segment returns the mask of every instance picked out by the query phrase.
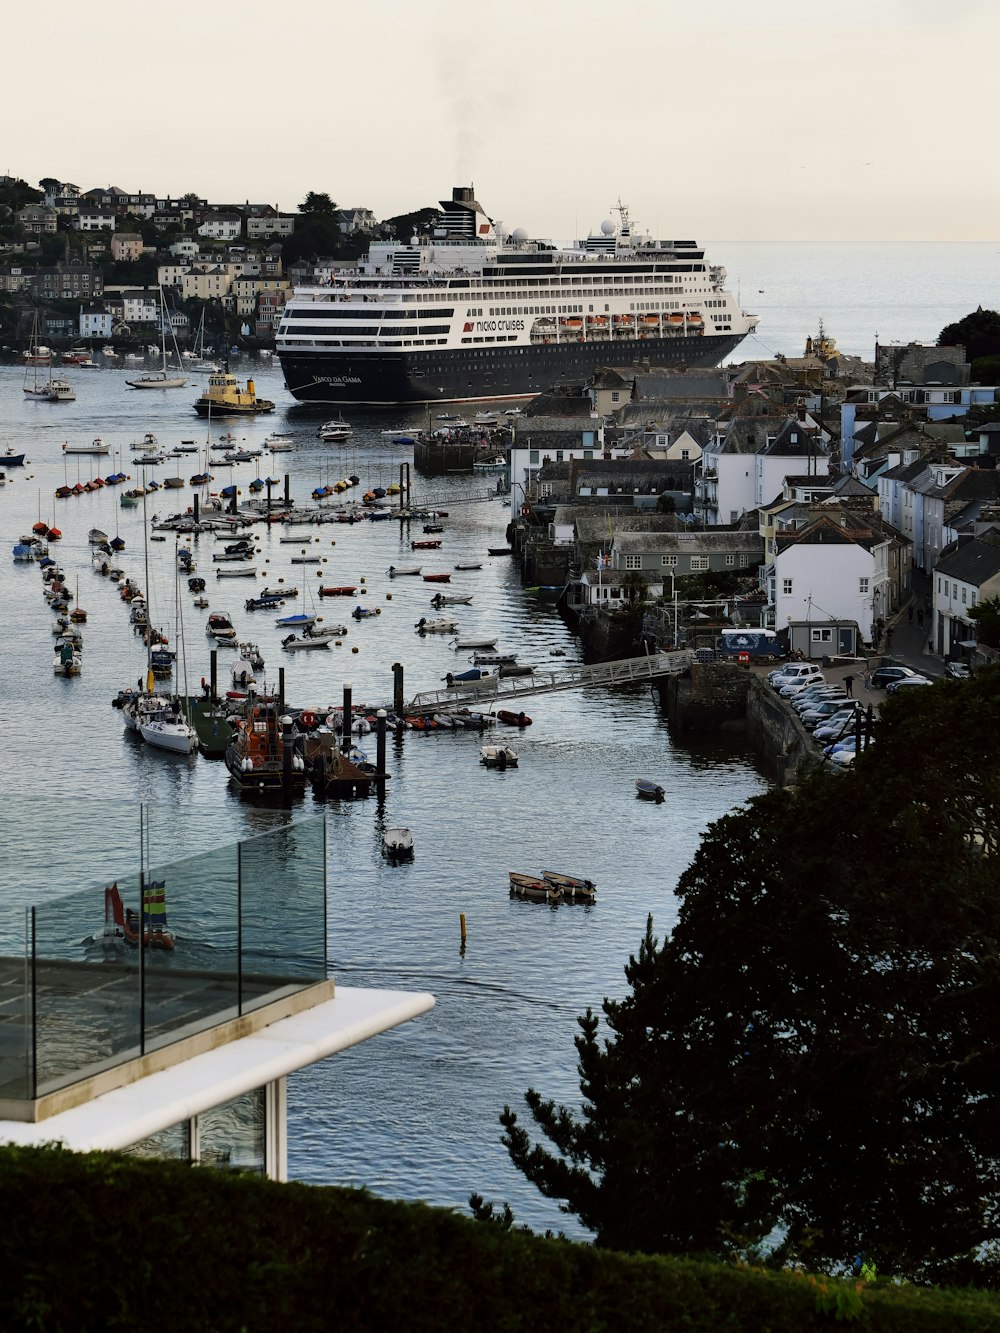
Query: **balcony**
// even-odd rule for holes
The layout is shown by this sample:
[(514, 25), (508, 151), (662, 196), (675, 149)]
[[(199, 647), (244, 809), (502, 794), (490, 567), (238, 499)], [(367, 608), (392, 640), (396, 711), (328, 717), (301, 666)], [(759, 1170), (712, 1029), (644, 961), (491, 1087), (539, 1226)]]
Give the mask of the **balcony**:
[[(75, 851), (65, 863), (29, 847), (21, 831), (13, 832), (9, 876), (17, 862), (23, 884), (48, 861), (52, 875), (80, 881), (79, 867), (90, 861), (108, 868), (87, 886), (26, 908), (21, 931), (8, 909), (0, 919), (5, 944), (0, 962), (0, 1118), (37, 1121), (297, 1013), (334, 995), (326, 970), (325, 820), (320, 816), (286, 823), (259, 836), (221, 846), (207, 819), (201, 840), (207, 849), (176, 860), (159, 852), (177, 843), (176, 813), (135, 805), (123, 816), (104, 806), (100, 822), (82, 832), (79, 848), (71, 836), (59, 844)], [(115, 851), (100, 855), (100, 839)]]

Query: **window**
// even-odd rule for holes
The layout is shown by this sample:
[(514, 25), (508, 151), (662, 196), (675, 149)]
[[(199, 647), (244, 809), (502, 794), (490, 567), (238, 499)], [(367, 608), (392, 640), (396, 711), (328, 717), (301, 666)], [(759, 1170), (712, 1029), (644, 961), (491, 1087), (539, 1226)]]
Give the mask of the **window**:
[(539, 450), (529, 450), (529, 464), (537, 465), (539, 462)]
[(692, 572), (701, 571), (709, 570), (709, 558), (706, 556), (692, 556), (690, 559), (690, 568)]
[(661, 566), (668, 568), (674, 568), (677, 566), (678, 558), (676, 555), (661, 555)]
[(782, 589), (783, 595), (791, 595), (793, 590), (793, 580), (790, 578), (786, 578), (782, 580)]
[(811, 641), (814, 643), (828, 643), (832, 642), (832, 628), (815, 628), (811, 630)]
[(725, 564), (728, 568), (735, 565), (735, 555), (731, 554), (727, 554), (725, 557)]
[(970, 606), (976, 605), (977, 598), (977, 594), (974, 589), (970, 594), (969, 602)]
[(641, 555), (626, 555), (625, 560), (625, 566), (626, 570), (637, 570), (642, 568), (642, 559)]
[(961, 601), (964, 606), (967, 601), (967, 590), (963, 585), (961, 592)]
[(869, 592), (869, 578), (865, 577), (861, 577), (859, 580), (859, 595), (867, 595)]

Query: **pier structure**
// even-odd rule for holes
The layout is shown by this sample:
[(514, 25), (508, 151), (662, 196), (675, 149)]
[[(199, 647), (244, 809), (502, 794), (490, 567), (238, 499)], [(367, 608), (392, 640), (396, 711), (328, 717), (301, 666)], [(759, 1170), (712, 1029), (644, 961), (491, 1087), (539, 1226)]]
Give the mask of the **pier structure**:
[(445, 688), (417, 693), (406, 707), (406, 713), (435, 712), (446, 713), (481, 703), (492, 705), (510, 700), (583, 688), (604, 687), (653, 682), (689, 670), (693, 660), (692, 652), (683, 650), (658, 653), (600, 663), (549, 670), (534, 668), (530, 675), (503, 676), (502, 670), (476, 681), (458, 682)]

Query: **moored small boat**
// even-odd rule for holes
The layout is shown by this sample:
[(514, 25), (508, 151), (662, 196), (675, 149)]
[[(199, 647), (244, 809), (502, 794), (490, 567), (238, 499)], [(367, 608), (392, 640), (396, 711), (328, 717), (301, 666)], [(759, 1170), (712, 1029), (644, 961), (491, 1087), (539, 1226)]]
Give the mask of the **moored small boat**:
[(403, 827), (386, 828), (383, 837), (382, 852), (393, 863), (405, 860), (412, 860), (414, 853), (413, 838), (410, 829)]
[(422, 579), (427, 582), (444, 583), (450, 582), (451, 577), (450, 572), (437, 572), (439, 573), (423, 574)]
[(510, 896), (516, 896), (530, 900), (554, 902), (558, 903), (561, 897), (561, 890), (542, 877), (511, 871), (509, 875)]
[(517, 767), (518, 761), (518, 755), (511, 747), (500, 744), (498, 745), (484, 745), (480, 751), (480, 762), (488, 767), (503, 770), (510, 768)]
[(574, 901), (589, 902), (596, 901), (596, 884), (589, 879), (549, 870), (543, 870), (542, 878), (559, 889), (564, 898)]
[(665, 798), (665, 792), (663, 787), (652, 780), (644, 778), (636, 778), (635, 782), (638, 798), (654, 801), (661, 804)]
[(496, 719), (508, 725), (523, 728), (532, 724), (532, 719), (522, 711), (517, 712), (507, 709), (500, 709), (495, 712)]

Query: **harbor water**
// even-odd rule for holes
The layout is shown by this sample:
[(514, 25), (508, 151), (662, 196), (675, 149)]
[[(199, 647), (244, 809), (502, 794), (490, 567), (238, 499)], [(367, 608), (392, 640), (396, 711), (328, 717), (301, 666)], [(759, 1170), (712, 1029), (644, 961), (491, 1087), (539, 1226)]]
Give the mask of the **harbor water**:
[[(341, 703), (348, 682), (356, 704), (388, 705), (392, 697), (392, 663), (403, 663), (407, 699), (470, 665), (451, 635), (416, 633), (437, 587), (418, 577), (389, 578), (387, 568), (419, 563), (424, 573), (481, 561), (481, 569), (453, 573), (447, 591), (473, 594), (470, 605), (447, 608), (463, 635), (493, 639), (522, 664), (554, 668), (582, 661), (580, 647), (559, 617), (551, 589), (525, 589), (513, 560), (486, 552), (504, 544), (509, 515), (490, 476), (413, 477), (414, 502), (446, 512), (439, 550), (410, 550), (423, 525), (392, 520), (302, 528), (254, 527), (256, 579), (220, 579), (211, 555), (223, 545), (207, 533), (189, 540), (210, 606), (200, 610), (175, 570), (176, 537), (155, 532), (152, 520), (188, 507), (194, 488), (157, 491), (145, 499), (150, 534), (168, 539), (143, 543), (143, 507), (122, 508), (121, 485), (57, 501), (55, 488), (123, 469), (132, 479), (197, 473), (203, 461), (192, 453), (144, 471), (129, 444), (151, 430), (163, 448), (232, 432), (235, 444), (259, 448), (271, 430), (291, 435), (294, 450), (214, 471), (213, 490), (273, 474), (307, 505), (314, 487), (353, 474), (361, 479), (350, 495), (396, 480), (414, 450), (382, 432), (421, 424), (420, 413), (356, 416), (350, 444), (324, 445), (316, 434), (322, 419), (291, 406), (275, 368), (245, 367), (280, 409), (270, 417), (206, 425), (190, 409), (199, 387), (135, 393), (120, 370), (70, 371), (78, 396), (74, 405), (22, 402), (22, 369), (0, 368), (0, 449), (26, 450), (26, 466), (8, 469), (0, 500), (8, 551), (40, 518), (63, 532), (52, 550), (87, 617), (81, 677), (54, 677), (52, 620), (36, 565), (11, 563), (0, 587), (4, 631), (0, 683), (6, 738), (5, 789), (19, 815), (2, 884), (1, 919), (8, 948), (17, 949), (21, 907), (93, 885), (95, 929), (103, 912), (102, 883), (120, 868), (101, 863), (101, 826), (118, 820), (129, 802), (148, 801), (157, 830), (169, 826), (174, 857), (259, 833), (296, 814), (327, 811), (329, 968), (341, 984), (427, 990), (438, 1000), (429, 1016), (292, 1077), (289, 1087), (289, 1172), (298, 1180), (365, 1185), (379, 1193), (463, 1208), (471, 1191), (509, 1199), (519, 1218), (535, 1227), (571, 1225), (512, 1170), (500, 1141), (499, 1111), (534, 1083), (551, 1095), (575, 1099), (575, 1016), (624, 989), (623, 965), (642, 937), (648, 913), (664, 931), (674, 917), (673, 887), (707, 823), (765, 785), (741, 744), (676, 744), (649, 687), (558, 694), (525, 700), (530, 727), (495, 729), (519, 754), (518, 768), (492, 772), (479, 763), (479, 732), (406, 733), (389, 739), (386, 799), (320, 802), (309, 793), (290, 812), (246, 803), (232, 790), (223, 763), (153, 751), (125, 729), (111, 698), (145, 675), (145, 651), (114, 584), (93, 569), (87, 533), (94, 527), (125, 540), (120, 566), (148, 591), (151, 620), (179, 651), (173, 684), (197, 693), (209, 662), (208, 611), (230, 611), (241, 639), (259, 644), (269, 684), (283, 665), (288, 701), (318, 711)], [(310, 653), (283, 653), (275, 613), (243, 609), (247, 596), (282, 581), (301, 590), (285, 611), (312, 610), (347, 629), (340, 645)], [(597, 904), (555, 908), (508, 897), (511, 869), (537, 873), (549, 868), (588, 876), (598, 884)], [(381, 831), (392, 824), (411, 828), (416, 850), (413, 864), (391, 866), (381, 856)], [(195, 920), (170, 919), (181, 950), (199, 951), (212, 910)], [(663, 806), (636, 800), (634, 777), (653, 776), (668, 792)], [(65, 455), (62, 447), (99, 437), (113, 447), (110, 456)], [(352, 584), (357, 597), (318, 599), (317, 587)], [(219, 687), (228, 688), (234, 652), (218, 650)], [(350, 614), (358, 604), (380, 610), (358, 622)], [(460, 950), (460, 915), (465, 913), (469, 941)]]

